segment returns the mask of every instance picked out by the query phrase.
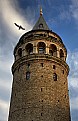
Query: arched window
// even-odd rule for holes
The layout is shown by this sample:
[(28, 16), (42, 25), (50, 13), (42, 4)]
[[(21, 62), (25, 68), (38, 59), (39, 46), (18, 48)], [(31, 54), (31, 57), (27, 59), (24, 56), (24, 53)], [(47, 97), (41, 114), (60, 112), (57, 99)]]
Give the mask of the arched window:
[(33, 44), (29, 43), (26, 45), (26, 50), (27, 54), (32, 54), (33, 52)]
[(42, 54), (45, 53), (46, 47), (45, 43), (43, 42), (39, 42), (37, 47), (38, 49), (38, 53)]
[(50, 55), (55, 56), (56, 58), (57, 54), (57, 47), (53, 44), (51, 44), (49, 48), (49, 51)]
[(63, 61), (64, 59), (64, 54), (62, 49), (60, 49), (60, 57)]
[(18, 51), (18, 56), (21, 57), (22, 57), (22, 48), (19, 48)]
[(39, 29), (43, 29), (43, 24), (41, 22), (39, 25)]
[(30, 71), (26, 72), (26, 80), (29, 80), (30, 78), (30, 72), (28, 72)]
[(53, 73), (53, 80), (56, 81), (57, 81), (57, 74), (55, 73)]
[(56, 67), (57, 66), (53, 65), (53, 69), (56, 69)]

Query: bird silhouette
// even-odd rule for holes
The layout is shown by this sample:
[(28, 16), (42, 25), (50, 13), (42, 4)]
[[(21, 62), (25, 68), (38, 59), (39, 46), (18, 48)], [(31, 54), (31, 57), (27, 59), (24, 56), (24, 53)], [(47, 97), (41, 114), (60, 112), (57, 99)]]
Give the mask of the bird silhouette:
[(25, 30), (25, 28), (24, 28), (20, 25), (16, 24), (18, 23), (13, 23), (19, 28), (20, 31), (20, 29)]

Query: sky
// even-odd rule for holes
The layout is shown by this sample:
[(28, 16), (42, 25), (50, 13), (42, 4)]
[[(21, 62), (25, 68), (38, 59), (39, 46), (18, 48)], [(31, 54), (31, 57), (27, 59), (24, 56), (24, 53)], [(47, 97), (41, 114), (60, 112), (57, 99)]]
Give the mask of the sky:
[[(14, 61), (13, 51), (16, 44), (19, 40), (19, 39), (23, 34), (32, 29), (39, 17), (40, 6), (42, 6), (43, 12), (43, 17), (45, 18), (46, 22), (51, 30), (58, 34), (62, 39), (67, 49), (68, 54), (67, 57), (67, 62), (70, 68), (70, 70), (68, 78), (68, 83), (69, 91), (70, 103), (71, 121), (78, 121), (78, 0), (0, 0), (0, 121), (8, 121), (9, 108), (10, 102), (11, 93), (13, 76), (12, 77), (11, 68)], [(13, 24), (16, 23), (23, 26), (25, 29), (25, 31), (21, 30), (17, 30), (19, 29)]]

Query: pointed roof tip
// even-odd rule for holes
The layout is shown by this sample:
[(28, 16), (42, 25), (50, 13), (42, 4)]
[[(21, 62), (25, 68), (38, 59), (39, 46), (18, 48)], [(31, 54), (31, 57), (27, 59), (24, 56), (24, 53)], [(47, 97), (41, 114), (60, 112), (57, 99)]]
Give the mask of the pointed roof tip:
[(32, 30), (50, 30), (47, 24), (46, 23), (46, 22), (42, 15), (43, 15), (42, 11), (42, 7), (40, 7), (40, 16), (38, 20), (34, 26)]
[(42, 12), (42, 7), (40, 7), (40, 15), (44, 14)]

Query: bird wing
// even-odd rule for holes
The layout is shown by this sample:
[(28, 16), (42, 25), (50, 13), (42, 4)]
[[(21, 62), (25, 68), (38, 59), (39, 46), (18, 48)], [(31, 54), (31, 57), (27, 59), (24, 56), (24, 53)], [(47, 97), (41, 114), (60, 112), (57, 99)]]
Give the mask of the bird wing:
[(19, 31), (20, 29), (24, 30), (26, 29), (22, 27), (22, 26), (15, 23), (14, 23), (18, 28), (19, 26)]
[(14, 23), (18, 28), (19, 26), (19, 25), (15, 23)]
[(20, 27), (20, 28), (20, 29), (24, 30), (26, 29), (21, 26)]

